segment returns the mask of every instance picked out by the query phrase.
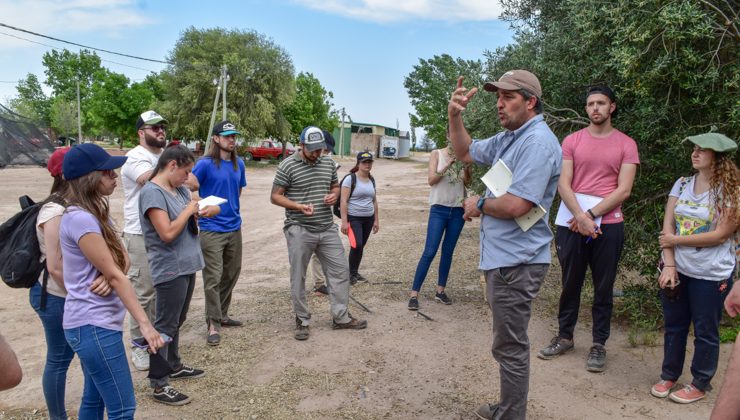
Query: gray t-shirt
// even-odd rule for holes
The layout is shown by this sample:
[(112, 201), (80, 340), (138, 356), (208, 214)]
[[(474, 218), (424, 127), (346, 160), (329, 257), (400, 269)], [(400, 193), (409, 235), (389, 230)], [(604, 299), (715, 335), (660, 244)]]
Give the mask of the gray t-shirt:
[[(507, 130), (488, 139), (474, 142), (470, 147), (470, 154), (477, 165), (492, 166), (501, 158), (512, 172), (513, 178), (508, 193), (544, 207), (549, 212), (525, 233), (513, 219), (503, 219), (486, 215), (482, 216), (480, 237), (481, 251), (479, 269), (488, 270), (503, 267), (512, 267), (524, 264), (549, 264), (551, 259), (550, 242), (553, 236), (547, 222), (550, 209), (556, 190), (561, 168), (562, 151), (557, 138), (552, 132), (540, 114), (527, 121), (520, 129), (512, 131)], [(492, 193), (488, 189), (485, 196), (492, 197)]]
[(152, 182), (147, 182), (140, 191), (139, 202), (140, 220), (153, 284), (160, 284), (174, 279), (180, 276), (194, 273), (204, 268), (204, 261), (197, 233), (192, 233), (187, 224), (179, 235), (170, 243), (165, 243), (160, 237), (147, 215), (148, 209), (160, 209), (166, 211), (170, 220), (174, 220), (185, 208), (190, 201), (190, 192), (182, 186), (177, 189), (177, 194), (173, 195)]
[[(369, 217), (374, 215), (374, 209), (375, 189), (371, 180), (363, 181), (357, 176), (356, 181), (355, 188), (348, 200), (348, 214), (357, 217)], [(351, 175), (347, 175), (343, 180), (341, 186), (342, 189), (346, 188), (351, 190)]]

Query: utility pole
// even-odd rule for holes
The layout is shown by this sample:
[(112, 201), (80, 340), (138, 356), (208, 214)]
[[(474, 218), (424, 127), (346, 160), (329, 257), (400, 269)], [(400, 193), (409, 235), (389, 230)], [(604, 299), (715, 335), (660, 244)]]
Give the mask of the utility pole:
[(227, 83), (229, 79), (227, 72), (227, 66), (223, 64), (222, 68), (222, 72), (221, 77), (223, 85), (223, 91), (222, 93), (223, 97), (223, 101), (222, 120), (227, 120), (227, 100), (226, 96), (227, 88)]
[(339, 146), (339, 153), (340, 157), (344, 157), (344, 145), (343, 141), (344, 135), (344, 121), (346, 113), (345, 114), (345, 110), (344, 106), (341, 110), (341, 119)]
[(215, 120), (219, 97), (221, 92), (222, 84), (222, 80), (223, 72), (219, 79), (214, 79), (213, 82), (217, 89), (215, 94), (214, 101), (211, 118), (208, 132), (206, 136), (206, 144), (204, 154), (210, 153), (209, 152), (210, 145), (212, 133), (215, 124)]
[[(80, 94), (79, 77), (76, 82), (77, 109), (77, 114), (78, 136), (78, 144), (82, 144), (81, 118)], [(67, 141), (67, 146), (70, 146), (70, 140), (68, 136)]]

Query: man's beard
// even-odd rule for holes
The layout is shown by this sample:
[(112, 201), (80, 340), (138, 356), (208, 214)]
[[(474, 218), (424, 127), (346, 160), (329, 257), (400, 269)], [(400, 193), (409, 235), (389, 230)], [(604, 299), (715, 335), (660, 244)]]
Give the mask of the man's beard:
[(147, 146), (154, 148), (164, 148), (166, 145), (166, 139), (159, 140), (156, 136), (152, 136), (145, 132), (145, 142)]

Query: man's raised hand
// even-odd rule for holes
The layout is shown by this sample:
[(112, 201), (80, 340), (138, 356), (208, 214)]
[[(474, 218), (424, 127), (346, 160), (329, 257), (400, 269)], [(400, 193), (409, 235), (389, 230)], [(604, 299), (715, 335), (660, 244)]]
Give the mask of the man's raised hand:
[(463, 110), (465, 110), (469, 102), (478, 90), (477, 86), (471, 89), (464, 88), (463, 84), (464, 76), (458, 77), (456, 89), (453, 92), (448, 105), (448, 113), (450, 117), (459, 116)]

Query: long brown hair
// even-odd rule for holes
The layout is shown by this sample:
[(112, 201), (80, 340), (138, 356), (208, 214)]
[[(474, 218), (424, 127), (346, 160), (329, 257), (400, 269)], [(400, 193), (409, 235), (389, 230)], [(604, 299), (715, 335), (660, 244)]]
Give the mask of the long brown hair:
[(98, 221), (101, 228), (103, 238), (110, 251), (117, 266), (122, 270), (125, 266), (125, 252), (121, 241), (117, 232), (111, 222), (108, 198), (102, 195), (98, 189), (103, 175), (103, 171), (94, 171), (81, 177), (68, 181), (69, 187), (67, 190), (67, 201), (70, 206), (74, 205), (87, 211), (93, 215)]
[[(213, 134), (210, 146), (210, 150), (208, 151), (208, 155), (213, 161), (217, 168), (220, 168), (221, 159), (220, 152), (221, 149), (220, 144), (216, 144), (215, 138), (221, 136)], [(236, 154), (237, 149), (235, 144), (235, 148), (229, 153), (231, 154), (230, 159), (232, 163), (234, 171), (238, 171), (237, 152)]]
[(715, 201), (717, 208), (733, 221), (737, 225), (740, 221), (740, 176), (738, 176), (738, 169), (731, 157), (726, 153), (716, 153), (712, 162), (712, 170), (709, 182), (711, 194)]
[(50, 195), (44, 201), (50, 202), (54, 202), (61, 205), (67, 207), (66, 198), (68, 187), (68, 183), (61, 174), (53, 177), (53, 183), (51, 188)]

